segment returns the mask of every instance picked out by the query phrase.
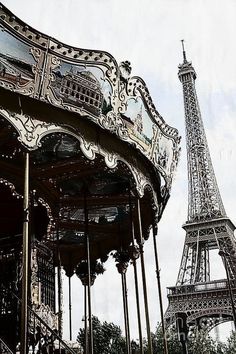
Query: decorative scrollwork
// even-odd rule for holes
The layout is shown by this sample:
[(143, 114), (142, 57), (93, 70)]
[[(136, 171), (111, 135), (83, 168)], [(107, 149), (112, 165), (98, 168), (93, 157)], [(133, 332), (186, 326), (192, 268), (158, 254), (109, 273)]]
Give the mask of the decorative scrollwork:
[(18, 140), (23, 144), (30, 150), (37, 149), (40, 144), (40, 140), (44, 135), (50, 131), (59, 131), (59, 126), (57, 125), (44, 122), (37, 120), (30, 116), (22, 114), (12, 113), (2, 109), (0, 109), (1, 114), (12, 124), (17, 131), (19, 135)]
[(101, 115), (99, 118), (99, 122), (102, 127), (109, 130), (111, 132), (115, 133), (120, 137), (123, 139), (127, 139), (128, 137), (128, 132), (126, 127), (122, 119), (121, 118), (120, 114), (116, 113), (115, 113), (111, 111), (105, 116)]
[[(33, 309), (36, 314), (40, 317), (40, 319), (44, 321), (48, 327), (49, 327), (53, 330), (57, 330), (58, 328), (58, 319), (57, 315), (53, 313), (49, 306), (42, 303), (38, 306), (33, 306)], [(33, 321), (31, 324), (33, 328), (37, 327), (37, 322), (38, 320), (38, 324), (43, 332), (47, 333), (47, 328), (44, 326), (43, 326), (41, 322), (34, 317), (32, 320)]]

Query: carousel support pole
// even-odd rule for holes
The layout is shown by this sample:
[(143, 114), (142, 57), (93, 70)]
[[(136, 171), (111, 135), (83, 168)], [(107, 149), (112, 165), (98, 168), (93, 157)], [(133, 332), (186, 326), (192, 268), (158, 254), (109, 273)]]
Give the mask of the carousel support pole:
[(84, 350), (85, 354), (88, 354), (88, 336), (87, 319), (87, 287), (88, 286), (84, 285), (84, 325), (85, 341), (85, 346)]
[(145, 264), (144, 259), (143, 242), (142, 227), (141, 216), (140, 205), (140, 201), (138, 197), (137, 202), (138, 219), (139, 229), (139, 233), (140, 237), (139, 241), (140, 257), (141, 265), (142, 281), (143, 287), (144, 305), (145, 311), (146, 325), (148, 344), (148, 354), (153, 354), (152, 345), (151, 335), (150, 324), (149, 314), (148, 303), (147, 289), (146, 280)]
[(158, 258), (157, 245), (156, 241), (157, 231), (157, 226), (156, 228), (153, 224), (153, 242), (155, 258), (156, 268), (156, 274), (158, 289), (159, 300), (160, 308), (161, 319), (163, 338), (163, 342), (164, 354), (168, 354), (168, 349), (166, 336), (166, 332), (164, 319), (164, 315), (162, 299), (161, 285), (160, 274), (159, 263)]
[(128, 294), (126, 278), (126, 273), (124, 273), (124, 288), (125, 294), (126, 310), (127, 324), (128, 340), (128, 347), (129, 349), (128, 354), (131, 353), (131, 348), (130, 333), (129, 316), (128, 298)]
[(133, 261), (134, 274), (135, 284), (136, 302), (137, 311), (138, 323), (139, 338), (140, 350), (140, 354), (144, 354), (143, 347), (142, 329), (141, 322), (140, 304), (139, 297), (138, 280), (137, 267), (136, 260)]
[(59, 232), (57, 228), (57, 255), (58, 259), (57, 276), (57, 282), (58, 290), (57, 288), (58, 294), (57, 300), (58, 302), (58, 332), (61, 337), (62, 337), (62, 288), (61, 269), (61, 262), (59, 248)]
[[(140, 302), (139, 295), (138, 278), (137, 267), (136, 258), (134, 257), (132, 261), (134, 272), (135, 289), (136, 301), (137, 314), (138, 324), (139, 340), (140, 350), (140, 354), (144, 354), (143, 347), (142, 326), (141, 321)], [(134, 226), (132, 208), (131, 195), (130, 188), (129, 191), (129, 203), (130, 219), (132, 238), (132, 244), (134, 248), (135, 246), (135, 239)]]
[(90, 239), (88, 229), (88, 225), (89, 221), (88, 217), (87, 198), (87, 190), (85, 186), (84, 195), (84, 206), (85, 226), (85, 232), (86, 244), (87, 254), (88, 274), (88, 307), (89, 327), (89, 354), (93, 354), (93, 330), (92, 319), (91, 300), (91, 274), (90, 255)]
[(69, 285), (68, 283), (69, 287), (69, 329), (70, 341), (72, 341), (72, 308), (71, 293), (71, 276), (69, 276), (68, 279)]
[(21, 314), (21, 330), (20, 353), (23, 354), (27, 354), (27, 343), (28, 321), (28, 294), (29, 272), (29, 154), (27, 151), (25, 154), (25, 160), (24, 183), (24, 195), (23, 206), (24, 210), (23, 233), (23, 240), (22, 263), (22, 293)]
[(127, 296), (126, 279), (125, 272), (123, 272), (121, 273), (122, 285), (123, 305), (124, 312), (125, 330), (126, 340), (127, 354), (131, 354), (130, 334), (129, 327), (128, 311)]

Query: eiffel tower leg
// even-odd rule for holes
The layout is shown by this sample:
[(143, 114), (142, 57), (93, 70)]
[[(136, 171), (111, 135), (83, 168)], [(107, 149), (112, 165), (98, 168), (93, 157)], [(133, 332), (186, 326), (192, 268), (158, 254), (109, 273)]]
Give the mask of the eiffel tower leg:
[(223, 261), (226, 272), (227, 279), (229, 292), (231, 304), (232, 306), (232, 312), (233, 316), (234, 328), (236, 331), (236, 313), (234, 303), (233, 294), (231, 285), (231, 281), (228, 266), (226, 258), (227, 254), (222, 249), (221, 251), (220, 249), (219, 254), (223, 259)]

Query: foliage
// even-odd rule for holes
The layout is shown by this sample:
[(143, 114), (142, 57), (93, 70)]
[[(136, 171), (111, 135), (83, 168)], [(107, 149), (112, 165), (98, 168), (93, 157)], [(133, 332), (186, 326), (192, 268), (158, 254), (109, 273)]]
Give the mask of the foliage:
[[(178, 340), (176, 333), (171, 329), (170, 328), (166, 334), (166, 336), (169, 354), (182, 354), (182, 348)], [(157, 326), (156, 332), (152, 334), (152, 344), (153, 354), (159, 354), (164, 353), (163, 346), (163, 337), (162, 330), (161, 326)], [(145, 350), (145, 354), (148, 353), (147, 343), (146, 342)]]
[[(94, 348), (94, 354), (127, 354), (125, 338), (122, 334), (120, 327), (112, 323), (105, 322), (101, 323), (97, 317), (93, 317)], [(205, 354), (236, 354), (236, 332), (232, 332), (226, 343), (220, 343), (215, 340), (203, 329), (199, 330), (195, 329), (188, 338), (188, 350), (189, 354), (194, 354), (198, 353)], [(182, 347), (178, 339), (175, 329), (169, 328), (166, 334), (169, 354), (183, 354)], [(161, 326), (157, 326), (155, 333), (151, 333), (153, 354), (164, 354), (163, 345), (163, 338)], [(135, 340), (131, 340), (131, 354), (139, 354), (140, 352), (139, 344)], [(84, 329), (80, 329), (77, 339), (84, 350)], [(148, 354), (148, 343), (146, 339), (143, 339), (144, 353)]]
[[(226, 351), (226, 345), (218, 342), (212, 339), (210, 335), (204, 330), (195, 330), (190, 337), (188, 341), (188, 350), (189, 354), (194, 354), (198, 353), (205, 354), (231, 354), (236, 353), (232, 351), (235, 346), (236, 349), (236, 337), (230, 339), (230, 343), (227, 347), (229, 351)], [(182, 347), (178, 339), (177, 333), (174, 329), (170, 328), (166, 334), (168, 349), (168, 354), (182, 354), (183, 352)], [(152, 340), (153, 354), (164, 354), (163, 345), (163, 338), (161, 326), (158, 326), (155, 333), (152, 334)], [(149, 353), (148, 352), (148, 345), (145, 339), (145, 354)]]
[(191, 336), (189, 340), (189, 345), (188, 345), (190, 354), (191, 353), (211, 354), (219, 353), (217, 351), (217, 343), (205, 330), (201, 329), (200, 330), (196, 329), (195, 329)]
[[(101, 323), (97, 317), (93, 316), (92, 320), (93, 324), (94, 354), (118, 354), (116, 353), (125, 354), (126, 350), (125, 340), (122, 334), (120, 327), (112, 323), (105, 322)], [(81, 345), (84, 350), (85, 347), (85, 330), (80, 328), (77, 339)]]
[[(178, 340), (176, 333), (171, 329), (167, 332), (166, 336), (168, 345), (168, 348), (169, 354), (182, 354), (182, 348)], [(163, 339), (162, 330), (161, 326), (158, 326), (155, 332), (151, 334), (152, 340), (152, 344), (153, 354), (162, 354), (164, 353), (163, 346)], [(144, 353), (147, 354), (148, 352), (148, 344), (146, 340), (144, 342)]]
[(234, 332), (232, 331), (229, 338), (228, 339), (226, 345), (225, 352), (222, 353), (229, 354), (236, 354), (236, 334), (235, 330)]

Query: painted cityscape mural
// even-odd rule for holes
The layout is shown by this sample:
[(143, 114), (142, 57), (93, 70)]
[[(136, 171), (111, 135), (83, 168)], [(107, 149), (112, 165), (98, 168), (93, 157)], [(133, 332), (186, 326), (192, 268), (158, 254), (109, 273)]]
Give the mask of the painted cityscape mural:
[(142, 147), (146, 150), (151, 144), (153, 136), (153, 123), (150, 118), (140, 97), (132, 98), (127, 101), (127, 108), (126, 112), (122, 116), (122, 117), (128, 130), (130, 137), (138, 143)]
[(34, 81), (34, 75), (32, 69), (33, 66), (36, 62), (33, 57), (31, 53), (30, 46), (24, 43), (17, 39), (12, 35), (0, 27), (0, 82), (10, 84), (13, 89), (19, 87), (26, 86), (30, 82)]
[(111, 100), (112, 89), (110, 84), (105, 78), (104, 72), (100, 68), (87, 65), (76, 65), (62, 61), (59, 67), (58, 67), (53, 71), (54, 77), (51, 87), (57, 99), (61, 99), (64, 104), (80, 107), (95, 115), (106, 114), (112, 109)]

